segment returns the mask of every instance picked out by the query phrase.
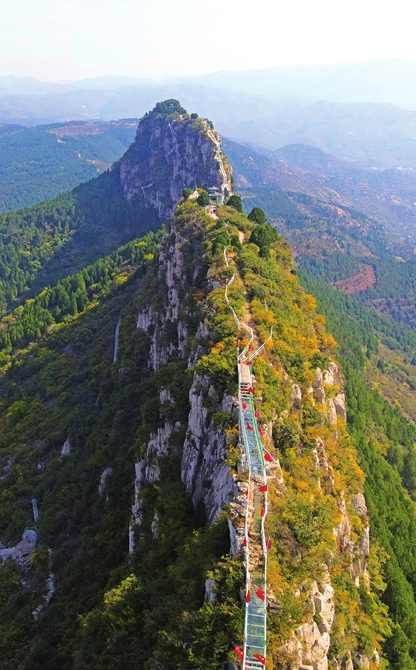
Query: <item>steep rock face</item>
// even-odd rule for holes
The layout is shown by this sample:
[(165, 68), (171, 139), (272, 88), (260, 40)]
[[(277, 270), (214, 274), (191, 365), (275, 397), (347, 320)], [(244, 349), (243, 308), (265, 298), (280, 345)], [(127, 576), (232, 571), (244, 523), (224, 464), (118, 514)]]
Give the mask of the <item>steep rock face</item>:
[[(237, 420), (235, 399), (215, 387), (209, 375), (194, 370), (189, 393), (189, 412), (185, 420), (174, 425), (168, 418), (150, 437), (143, 457), (136, 465), (135, 498), (132, 510), (130, 552), (134, 551), (134, 530), (142, 524), (142, 490), (160, 477), (159, 459), (167, 455), (177, 441), (174, 435), (180, 436), (181, 481), (195, 506), (203, 502), (209, 523), (215, 521), (225, 504), (229, 505), (230, 548), (234, 556), (242, 555), (247, 496), (247, 473), (241, 463), (233, 473), (226, 460), (233, 437), (214, 421), (215, 414), (226, 414)], [(158, 261), (158, 301), (144, 301), (138, 312), (137, 327), (147, 334), (149, 346), (148, 366), (155, 372), (174, 355), (184, 359), (190, 369), (208, 352), (207, 344), (210, 339), (206, 308), (199, 304), (190, 309), (187, 301), (190, 293), (196, 290), (205, 292), (223, 290), (212, 277), (205, 261), (202, 230), (198, 231), (198, 224), (190, 231), (177, 224), (173, 218), (173, 223), (163, 242)], [(367, 558), (369, 551), (369, 529), (366, 503), (362, 493), (339, 490), (336, 467), (333, 458), (337, 450), (338, 434), (343, 428), (346, 417), (343, 379), (338, 366), (331, 361), (325, 370), (317, 369), (313, 385), (303, 388), (282, 371), (293, 416), (301, 412), (304, 401), (313, 403), (328, 427), (327, 433), (315, 437), (309, 458), (316, 475), (318, 501), (320, 495), (332, 497), (338, 510), (336, 523), (332, 531), (332, 549), (349, 564), (349, 578), (356, 588), (368, 583)], [(330, 561), (318, 567), (301, 586), (294, 596), (308, 603), (302, 623), (294, 628), (277, 653), (291, 670), (305, 669), (328, 670), (330, 662), (341, 668), (358, 668), (371, 662), (373, 667), (378, 667), (378, 660), (352, 649), (336, 658), (330, 651), (337, 608), (331, 576), (332, 566)], [(267, 469), (268, 480), (278, 496), (285, 499), (287, 488), (282, 470), (277, 458)], [(269, 607), (279, 611), (279, 593), (269, 589)], [(168, 408), (173, 401), (167, 389), (160, 389), (160, 402)], [(158, 510), (153, 509), (152, 536), (157, 537)], [(271, 446), (272, 422), (264, 427), (266, 443)], [(250, 570), (255, 570), (259, 557), (254, 549), (250, 557)], [(254, 509), (249, 498), (249, 522)]]
[[(185, 435), (182, 447), (181, 479), (195, 506), (203, 502), (209, 523), (215, 521), (225, 504), (231, 501), (237, 493), (237, 486), (231, 474), (230, 466), (226, 462), (227, 440), (223, 429), (215, 426), (212, 412), (219, 411), (231, 413), (236, 417), (233, 398), (215, 391), (208, 376), (201, 376), (195, 372), (189, 393), (189, 413), (186, 422), (172, 425), (167, 419), (162, 427), (152, 434), (144, 456), (136, 465), (135, 498), (132, 508), (132, 519), (130, 535), (130, 554), (134, 549), (134, 528), (141, 525), (141, 492), (145, 486), (156, 481), (160, 474), (158, 459), (168, 454), (173, 435), (182, 431)], [(193, 367), (199, 358), (207, 352), (206, 343), (209, 333), (198, 305), (193, 313), (184, 308), (183, 299), (196, 285), (209, 284), (206, 274), (207, 270), (198, 240), (193, 250), (193, 265), (189, 265), (185, 258), (184, 249), (189, 253), (189, 237), (172, 225), (169, 233), (165, 236), (159, 256), (158, 278), (160, 294), (165, 298), (158, 306), (145, 304), (140, 309), (137, 320), (137, 328), (143, 330), (149, 337), (149, 366), (156, 372), (173, 354), (187, 360), (188, 368)], [(172, 403), (169, 392), (162, 388), (160, 395), (161, 403), (168, 406)], [(175, 333), (174, 342), (166, 337), (166, 330), (173, 327)]]
[(154, 110), (143, 117), (139, 125), (134, 143), (126, 153), (120, 164), (120, 181), (125, 198), (137, 208), (152, 208), (161, 220), (168, 220), (173, 213), (174, 208), (179, 201), (184, 187), (211, 189), (227, 197), (232, 194), (231, 168), (221, 148), (221, 139), (208, 120), (190, 117), (176, 101), (172, 100), (157, 104)]
[[(331, 667), (353, 670), (360, 668), (376, 668), (380, 666), (378, 653), (375, 649), (371, 658), (363, 653), (346, 651), (338, 656), (329, 656), (331, 645), (331, 632), (337, 615), (332, 582), (330, 563), (322, 566), (321, 577), (305, 583), (302, 589), (296, 594), (299, 598), (304, 590), (307, 599), (309, 616), (306, 621), (294, 629), (289, 639), (282, 645), (281, 654), (290, 670), (327, 670)], [(360, 491), (347, 500), (344, 490), (335, 493), (336, 474), (324, 439), (318, 436), (315, 440), (316, 446), (310, 453), (315, 460), (319, 488), (324, 492), (336, 497), (339, 514), (339, 521), (333, 529), (338, 552), (349, 565), (350, 579), (358, 589), (362, 582), (368, 585), (367, 559), (370, 552), (370, 540), (368, 512), (364, 496)], [(341, 373), (336, 363), (330, 362), (326, 370), (317, 369), (314, 382), (309, 392), (329, 423), (335, 430), (333, 434), (337, 443), (337, 425), (340, 418), (343, 423), (346, 419), (344, 385)], [(291, 401), (293, 408), (303, 400), (300, 386), (292, 383)], [(360, 520), (361, 531), (354, 536), (352, 528), (351, 513), (356, 514)]]
[(204, 399), (209, 398), (216, 408), (232, 411), (233, 403), (232, 398), (223, 395), (222, 401), (217, 397), (208, 377), (203, 378), (195, 374), (190, 393), (191, 410), (189, 414), (186, 439), (183, 447), (182, 466), (182, 480), (195, 505), (203, 499), (208, 519), (211, 523), (217, 518), (224, 504), (229, 502), (237, 494), (237, 488), (230, 473), (230, 467), (225, 461), (227, 450), (226, 438), (222, 429), (216, 429), (210, 416), (210, 412), (204, 407)]

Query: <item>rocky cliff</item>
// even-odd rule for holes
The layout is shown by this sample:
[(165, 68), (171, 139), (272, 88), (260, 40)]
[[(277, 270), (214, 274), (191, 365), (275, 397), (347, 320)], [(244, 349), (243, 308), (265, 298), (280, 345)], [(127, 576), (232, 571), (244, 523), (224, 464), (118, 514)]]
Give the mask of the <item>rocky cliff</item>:
[(155, 108), (141, 119), (134, 142), (122, 159), (120, 165), (120, 181), (126, 200), (139, 209), (146, 208), (154, 209), (161, 220), (169, 219), (180, 199), (184, 187), (193, 189), (198, 187), (220, 193), (226, 198), (232, 194), (231, 168), (221, 148), (221, 139), (208, 120), (187, 114), (175, 99), (156, 104)]
[[(225, 286), (233, 276), (227, 296), (239, 320), (253, 328), (253, 347), (268, 342), (253, 364), (253, 396), (264, 446), (274, 459), (267, 467), (268, 504), (267, 599), (268, 613), (267, 670), (311, 670), (377, 668), (382, 639), (390, 633), (387, 611), (380, 601), (383, 583), (377, 551), (371, 557), (368, 514), (356, 448), (347, 430), (343, 379), (335, 358), (336, 343), (327, 332), (314, 300), (300, 287), (289, 247), (269, 225), (255, 223), (228, 205), (209, 212), (194, 200), (179, 198), (183, 186), (212, 186), (225, 195), (232, 192), (226, 160), (220, 155), (217, 137), (206, 121), (189, 117), (170, 101), (143, 119), (136, 143), (119, 167), (125, 196), (139, 208), (148, 205), (164, 218), (180, 200), (167, 227), (120, 250), (116, 267), (110, 263), (103, 295), (97, 293), (97, 268), (89, 268), (93, 290), (89, 306), (52, 328), (44, 341), (18, 354), (18, 364), (8, 365), (0, 379), (0, 452), (4, 473), (0, 489), (2, 557), (15, 557), (23, 531), (33, 524), (31, 499), (38, 500), (37, 548), (30, 547), (31, 560), (7, 562), (0, 578), (12, 624), (0, 650), (9, 668), (89, 670), (142, 665), (147, 670), (239, 667), (233, 647), (243, 644), (246, 581), (243, 531), (246, 517), (252, 545), (249, 569), (255, 576), (261, 552), (261, 541), (253, 526), (260, 481), (250, 480), (240, 438), (237, 405), (237, 335), (246, 345), (246, 332), (239, 332), (225, 295)], [(77, 298), (81, 298), (79, 282), (72, 281)]]
[[(365, 591), (373, 599), (367, 561), (370, 550), (368, 515), (362, 487), (363, 475), (354, 461), (354, 452), (345, 433), (346, 410), (342, 375), (336, 363), (327, 359), (324, 368), (314, 366), (313, 359), (332, 346), (310, 308), (314, 301), (296, 289), (292, 299), (291, 261), (287, 258), (278, 263), (281, 298), (288, 306), (303, 303), (302, 325), (291, 333), (294, 350), (304, 328), (310, 342), (303, 341), (310, 354), (303, 353), (304, 365), (310, 366), (307, 374), (292, 369), (283, 332), (288, 325), (281, 313), (263, 309), (255, 297), (243, 307), (243, 296), (253, 295), (255, 276), (240, 274), (234, 300), (251, 317), (261, 333), (265, 322), (273, 323), (281, 334), (263, 359), (255, 361), (256, 395), (264, 422), (264, 442), (276, 457), (268, 469), (272, 515), (267, 527), (274, 542), (269, 557), (270, 667), (295, 670), (327, 670), (330, 666), (345, 669), (379, 667), (378, 636), (374, 629), (363, 645), (359, 630), (366, 617), (359, 599)], [(225, 224), (230, 235), (237, 225), (231, 210), (219, 210), (220, 221), (200, 220), (196, 206), (188, 202), (180, 207), (163, 242), (158, 264), (158, 292), (164, 297), (151, 307), (147, 302), (138, 309), (137, 328), (148, 336), (149, 366), (155, 371), (163, 367), (171, 357), (182, 356), (192, 374), (189, 396), (189, 412), (182, 422), (173, 423), (170, 418), (152, 435), (136, 468), (135, 499), (132, 510), (130, 550), (134, 554), (134, 534), (139, 532), (143, 521), (141, 510), (147, 488), (159, 480), (161, 470), (160, 463), (170, 454), (174, 442), (181, 458), (181, 480), (195, 508), (202, 503), (209, 523), (215, 522), (227, 506), (231, 555), (241, 560), (244, 554), (243, 531), (247, 500), (247, 473), (237, 449), (237, 401), (233, 379), (235, 372), (232, 356), (235, 325), (222, 295), (229, 270), (221, 253), (207, 263), (215, 237)], [(257, 248), (249, 245), (238, 254), (243, 268)], [(162, 387), (159, 400), (164, 408), (174, 405), (174, 398)], [(153, 537), (161, 513), (156, 506), (151, 512)], [(265, 268), (252, 258), (248, 266), (266, 274)], [(247, 222), (242, 215), (240, 239), (247, 237)], [(229, 379), (224, 384), (224, 366), (230, 365)], [(165, 338), (173, 326), (175, 340)], [(255, 551), (250, 571), (257, 569)], [(224, 324), (219, 342), (218, 320)], [(209, 579), (209, 599), (215, 587)]]

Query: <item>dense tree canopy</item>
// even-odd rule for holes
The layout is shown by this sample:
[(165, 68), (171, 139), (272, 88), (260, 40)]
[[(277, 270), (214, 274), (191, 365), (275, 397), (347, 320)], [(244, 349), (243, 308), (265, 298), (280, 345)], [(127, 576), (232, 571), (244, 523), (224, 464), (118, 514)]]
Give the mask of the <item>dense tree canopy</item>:
[(261, 224), (265, 224), (266, 222), (266, 216), (264, 210), (263, 210), (259, 207), (254, 207), (248, 215), (249, 220), (253, 221), (254, 223)]
[(228, 199), (227, 204), (230, 207), (232, 207), (239, 212), (243, 212), (243, 207), (241, 197), (235, 194)]

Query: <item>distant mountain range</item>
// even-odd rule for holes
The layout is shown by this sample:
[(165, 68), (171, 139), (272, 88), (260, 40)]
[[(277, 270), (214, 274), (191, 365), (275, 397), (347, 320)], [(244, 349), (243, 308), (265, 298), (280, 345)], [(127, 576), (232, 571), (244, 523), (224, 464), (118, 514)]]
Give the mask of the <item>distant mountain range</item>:
[(83, 90), (113, 90), (131, 86), (144, 88), (188, 84), (218, 88), (224, 90), (249, 94), (277, 100), (286, 99), (298, 99), (305, 103), (323, 100), (344, 103), (371, 102), (388, 103), (408, 109), (416, 109), (416, 61), (397, 60), (381, 61), (374, 60), (363, 63), (331, 64), (306, 66), (281, 66), (243, 71), (218, 71), (210, 74), (183, 78), (173, 78), (166, 80), (143, 79), (132, 77), (103, 76), (94, 78), (88, 78), (73, 82), (49, 83), (41, 82), (32, 77), (22, 77), (6, 76), (0, 77), (0, 96), (19, 94), (40, 94), (56, 92), (66, 93)]
[(277, 149), (288, 144), (306, 144), (314, 146), (337, 157), (365, 167), (416, 169), (416, 110), (416, 85), (416, 64), (398, 61), (386, 63), (374, 62), (361, 65), (327, 66), (264, 69), (247, 72), (221, 72), (199, 77), (161, 82), (123, 77), (102, 77), (63, 84), (42, 83), (32, 78), (0, 77), (0, 123), (30, 125), (67, 122), (75, 120), (108, 120), (140, 117), (159, 101), (168, 98), (180, 99), (188, 110), (196, 110), (213, 121), (221, 134), (238, 142), (246, 142), (266, 148)]
[[(411, 169), (391, 169), (385, 170), (362, 167), (350, 161), (342, 160), (315, 147), (303, 144), (288, 144), (276, 150), (224, 140), (224, 147), (232, 162), (237, 188), (242, 189), (283, 190), (301, 192), (319, 200), (359, 210), (383, 224), (391, 231), (412, 244), (416, 243), (416, 173)], [(115, 122), (80, 121), (29, 127), (6, 124), (0, 127), (0, 211), (9, 211), (29, 206), (58, 194), (94, 177), (105, 170), (124, 153), (134, 139), (139, 119), (130, 118)]]
[(280, 189), (305, 193), (317, 199), (337, 205), (346, 206), (360, 211), (384, 224), (390, 231), (415, 245), (416, 239), (416, 172), (397, 169), (379, 170), (358, 167), (350, 162), (340, 160), (314, 147), (298, 144), (287, 145), (274, 152), (238, 144), (225, 139), (224, 146), (233, 166), (237, 186), (241, 189), (253, 188), (264, 191)]
[(282, 66), (244, 71), (221, 71), (206, 75), (195, 77), (193, 81), (229, 90), (261, 95), (275, 99), (296, 98), (311, 102), (322, 100), (344, 103), (372, 102), (393, 104), (408, 109), (416, 109), (416, 62), (399, 60), (383, 61), (373, 60), (365, 63), (349, 64), (335, 64), (304, 66)]

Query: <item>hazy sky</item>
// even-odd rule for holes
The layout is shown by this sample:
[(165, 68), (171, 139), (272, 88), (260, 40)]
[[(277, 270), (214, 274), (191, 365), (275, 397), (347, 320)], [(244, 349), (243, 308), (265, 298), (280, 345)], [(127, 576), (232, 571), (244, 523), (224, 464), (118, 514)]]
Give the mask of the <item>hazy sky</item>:
[(222, 69), (240, 70), (279, 65), (354, 62), (363, 62), (372, 59), (386, 60), (396, 58), (416, 61), (416, 43), (411, 13), (413, 4), (407, 0), (348, 0), (221, 0), (85, 0), (81, 1), (37, 0), (0, 0), (0, 74), (31, 75), (43, 80), (65, 80), (106, 74), (151, 77), (207, 73)]

